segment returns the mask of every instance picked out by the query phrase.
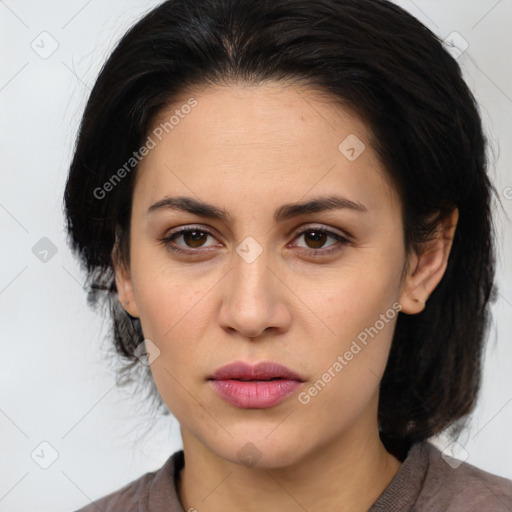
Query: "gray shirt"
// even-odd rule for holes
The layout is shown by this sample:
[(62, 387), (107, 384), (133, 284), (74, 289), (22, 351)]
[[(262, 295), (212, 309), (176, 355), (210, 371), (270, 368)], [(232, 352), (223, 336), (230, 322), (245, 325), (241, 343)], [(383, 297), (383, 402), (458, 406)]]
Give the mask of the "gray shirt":
[[(440, 451), (427, 441), (412, 446), (398, 472), (368, 512), (512, 512), (512, 481), (486, 472), (467, 463), (460, 464), (454, 459), (444, 459)], [(178, 497), (176, 486), (176, 478), (184, 464), (184, 454), (181, 450), (174, 453), (158, 471), (147, 473), (113, 493), (98, 500), (76, 512), (184, 512)]]

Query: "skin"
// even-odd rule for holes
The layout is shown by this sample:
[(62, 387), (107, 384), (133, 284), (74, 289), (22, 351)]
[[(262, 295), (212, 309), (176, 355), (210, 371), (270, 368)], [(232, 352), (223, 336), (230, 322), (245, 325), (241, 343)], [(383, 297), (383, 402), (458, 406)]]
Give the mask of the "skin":
[[(387, 362), (396, 319), (389, 320), (373, 339), (307, 404), (299, 403), (298, 392), (269, 409), (242, 409), (230, 405), (213, 392), (207, 378), (218, 368), (232, 361), (277, 361), (305, 377), (302, 392), (322, 377), (364, 329), (370, 327), (397, 302), (403, 314), (417, 314), (443, 276), (457, 220), (457, 211), (439, 223), (438, 236), (418, 252), (405, 253), (400, 198), (372, 147), (369, 130), (355, 115), (310, 89), (274, 83), (255, 86), (235, 85), (196, 90), (193, 96), (199, 104), (144, 157), (137, 171), (130, 229), (130, 263), (125, 265), (116, 248), (113, 253), (120, 302), (131, 315), (140, 318), (144, 334), (161, 350), (150, 369), (163, 400), (181, 425), (186, 465), (179, 478), (178, 491), (184, 510), (215, 511), (235, 510), (298, 511), (342, 510), (365, 511), (372, 505), (400, 468), (401, 463), (387, 451), (379, 439), (377, 417), (379, 383)], [(276, 223), (273, 213), (283, 205), (335, 194), (363, 204), (366, 212), (344, 208), (305, 214)], [(148, 214), (150, 205), (168, 196), (187, 196), (225, 210), (232, 218), (218, 220), (166, 207)], [(189, 235), (167, 243), (188, 250), (187, 256), (174, 253), (160, 240), (180, 226), (210, 230), (195, 242)], [(352, 162), (337, 147), (349, 134), (355, 134), (367, 148)], [(235, 251), (246, 237), (252, 237), (264, 251), (250, 264)], [(255, 465), (242, 462), (237, 454), (250, 441), (259, 457)], [(310, 233), (320, 226), (350, 239), (345, 244), (327, 235), (315, 242)], [(191, 97), (191, 93), (161, 115), (164, 120)]]

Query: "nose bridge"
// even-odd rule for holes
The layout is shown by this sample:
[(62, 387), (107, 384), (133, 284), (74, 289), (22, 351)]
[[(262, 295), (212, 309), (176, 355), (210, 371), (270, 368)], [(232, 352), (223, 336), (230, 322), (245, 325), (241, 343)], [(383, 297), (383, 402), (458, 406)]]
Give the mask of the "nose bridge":
[(269, 255), (268, 251), (263, 251), (263, 248), (259, 243), (257, 248), (254, 243), (250, 241), (248, 242), (242, 242), (238, 247), (234, 256), (231, 286), (231, 293), (245, 298), (245, 302), (260, 302), (260, 305), (267, 301), (271, 300), (272, 294), (271, 272), (269, 266)]
[(224, 328), (234, 329), (244, 336), (254, 338), (270, 326), (284, 328), (290, 317), (279, 291), (276, 286), (276, 278), (271, 268), (271, 254), (266, 251), (258, 244), (259, 248), (250, 239), (240, 244), (233, 256), (233, 266), (225, 281), (219, 320)]

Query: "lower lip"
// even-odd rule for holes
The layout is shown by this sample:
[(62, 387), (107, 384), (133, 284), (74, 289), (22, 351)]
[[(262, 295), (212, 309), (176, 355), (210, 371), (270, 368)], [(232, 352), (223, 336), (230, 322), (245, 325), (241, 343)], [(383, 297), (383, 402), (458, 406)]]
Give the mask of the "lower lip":
[(270, 381), (249, 381), (227, 380), (212, 380), (210, 381), (216, 393), (227, 402), (236, 407), (257, 409), (268, 408), (276, 405), (292, 394), (301, 386), (302, 382), (294, 380), (281, 379)]

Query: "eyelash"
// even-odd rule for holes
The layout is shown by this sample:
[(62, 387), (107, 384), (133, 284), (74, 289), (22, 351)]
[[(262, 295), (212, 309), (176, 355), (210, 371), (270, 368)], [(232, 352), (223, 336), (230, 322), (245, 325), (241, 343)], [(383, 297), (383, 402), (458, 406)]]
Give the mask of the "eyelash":
[[(205, 249), (192, 249), (186, 250), (176, 245), (173, 245), (172, 242), (181, 235), (191, 232), (196, 231), (206, 234), (215, 238), (215, 235), (210, 231), (200, 226), (191, 226), (174, 232), (157, 240), (164, 245), (168, 250), (178, 254), (190, 256), (196, 254), (200, 251), (205, 251)], [(348, 237), (341, 235), (321, 226), (313, 226), (294, 233), (293, 240), (309, 232), (321, 233), (334, 239), (343, 245), (347, 245), (352, 242)], [(329, 255), (342, 249), (338, 244), (333, 244), (327, 249), (310, 249), (300, 248), (309, 255), (316, 257)]]

